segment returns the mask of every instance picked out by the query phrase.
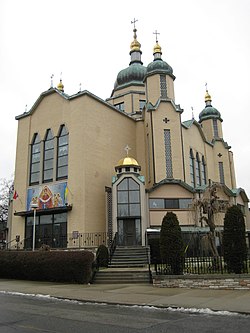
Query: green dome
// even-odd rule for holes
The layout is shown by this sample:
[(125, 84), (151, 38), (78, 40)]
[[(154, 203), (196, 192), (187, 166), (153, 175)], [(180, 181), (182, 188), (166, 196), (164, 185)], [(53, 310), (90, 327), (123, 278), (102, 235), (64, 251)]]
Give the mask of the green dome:
[(208, 105), (203, 109), (199, 115), (199, 122), (201, 122), (205, 120), (215, 118), (213, 119), (218, 119), (222, 121), (220, 112), (215, 108), (210, 105), (210, 106)]
[(153, 74), (156, 73), (160, 73), (167, 74), (175, 78), (173, 74), (173, 70), (171, 66), (166, 63), (166, 62), (159, 58), (157, 58), (147, 66), (147, 75)]
[(210, 119), (220, 119), (218, 120), (222, 121), (220, 112), (215, 108), (211, 105), (207, 105), (201, 112), (199, 115), (199, 122), (202, 122), (203, 120)]
[(134, 82), (136, 83), (143, 84), (143, 80), (146, 73), (146, 67), (142, 65), (142, 64), (138, 62), (134, 62), (128, 67), (122, 70), (118, 73), (116, 81), (114, 87), (115, 89), (126, 84)]
[(201, 112), (199, 115), (199, 122), (201, 122), (208, 119), (219, 119), (221, 122), (222, 120), (221, 115), (219, 111), (211, 105), (212, 99), (209, 93), (208, 94), (208, 90), (206, 90), (205, 99), (206, 106), (205, 107)]

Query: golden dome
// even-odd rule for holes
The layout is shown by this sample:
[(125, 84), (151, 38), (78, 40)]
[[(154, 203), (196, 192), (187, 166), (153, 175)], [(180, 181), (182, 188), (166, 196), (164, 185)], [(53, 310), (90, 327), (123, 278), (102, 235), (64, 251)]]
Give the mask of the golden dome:
[(131, 51), (140, 51), (141, 44), (136, 40), (138, 39), (134, 39), (131, 43), (130, 47)]
[(205, 102), (210, 101), (211, 101), (211, 97), (209, 93), (208, 94), (208, 90), (206, 90), (205, 98)]
[(140, 51), (141, 44), (138, 42), (137, 37), (136, 31), (138, 30), (135, 29), (133, 30), (134, 34), (134, 39), (131, 43), (130, 47), (131, 51)]
[(123, 166), (139, 166), (138, 162), (134, 159), (135, 158), (129, 157), (128, 156), (124, 158), (118, 161), (120, 162), (117, 163), (117, 167), (120, 166), (118, 167)]
[(64, 90), (64, 86), (61, 79), (60, 78), (60, 82), (57, 86), (57, 89), (63, 92)]
[(157, 40), (155, 47), (154, 45), (153, 53), (161, 53), (161, 47), (158, 43), (158, 42)]

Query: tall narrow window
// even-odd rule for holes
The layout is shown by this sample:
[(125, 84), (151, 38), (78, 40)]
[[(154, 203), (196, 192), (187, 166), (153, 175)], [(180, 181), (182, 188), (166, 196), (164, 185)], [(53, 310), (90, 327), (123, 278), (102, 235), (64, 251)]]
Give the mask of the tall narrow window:
[(214, 137), (217, 138), (219, 137), (218, 130), (218, 126), (217, 119), (213, 119), (213, 125)]
[(204, 156), (202, 156), (201, 167), (201, 177), (202, 183), (204, 186), (207, 182), (206, 177), (206, 165)]
[(190, 149), (190, 154), (189, 158), (190, 162), (190, 176), (191, 186), (195, 187), (195, 179), (194, 174), (195, 176), (194, 161), (193, 151), (194, 150)]
[(171, 143), (171, 134), (169, 129), (164, 129), (164, 134), (165, 152), (166, 170), (166, 177), (169, 178), (173, 178), (172, 160)]
[(139, 217), (141, 215), (140, 206), (140, 187), (138, 183), (136, 182), (131, 178), (124, 178), (117, 187), (117, 202), (118, 216), (121, 217), (131, 217), (135, 216)]
[(219, 174), (220, 182), (221, 184), (225, 184), (224, 175), (224, 171), (223, 162), (219, 162)]
[(68, 176), (68, 132), (65, 126), (63, 125), (60, 130), (59, 137), (58, 136), (57, 159), (57, 179), (61, 179), (69, 177)]
[(152, 181), (151, 180), (151, 160), (150, 147), (149, 134), (147, 134), (147, 145), (148, 161), (148, 182)]
[(40, 159), (41, 161), (40, 152), (40, 144), (41, 144), (39, 135), (36, 133), (33, 138), (33, 141), (31, 147), (31, 157), (30, 162), (31, 160), (30, 169), (30, 185), (37, 184), (39, 183), (40, 173)]
[(196, 168), (195, 173), (196, 171), (196, 185), (199, 185), (197, 186), (201, 185), (201, 175), (200, 160), (199, 155), (200, 154), (196, 153), (195, 170)]
[(53, 172), (54, 152), (54, 139), (52, 133), (53, 132), (49, 129), (48, 128), (46, 135), (44, 143), (44, 151), (43, 170), (43, 182), (53, 181)]
[(166, 75), (160, 75), (160, 88), (161, 98), (167, 98), (167, 86), (166, 79)]

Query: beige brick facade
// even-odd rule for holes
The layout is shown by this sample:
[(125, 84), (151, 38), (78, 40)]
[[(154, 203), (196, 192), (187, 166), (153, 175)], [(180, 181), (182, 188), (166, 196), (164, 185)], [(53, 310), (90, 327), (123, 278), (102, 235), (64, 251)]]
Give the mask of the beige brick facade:
[[(112, 177), (116, 175), (114, 168), (119, 160), (125, 156), (124, 148), (127, 144), (131, 149), (128, 154), (137, 160), (141, 168), (140, 175), (145, 177), (142, 188), (144, 192), (141, 196), (141, 220), (143, 233), (149, 227), (160, 227), (163, 216), (170, 210), (176, 213), (182, 226), (195, 226), (194, 213), (189, 207), (181, 208), (150, 208), (150, 199), (186, 199), (193, 200), (204, 192), (210, 180), (222, 184), (221, 197), (233, 204), (239, 204), (245, 211), (247, 229), (250, 225), (247, 196), (243, 189), (237, 189), (236, 185), (233, 155), (223, 137), (222, 120), (210, 104), (211, 100), (206, 100), (213, 113), (209, 114), (206, 107), (198, 120), (182, 121), (183, 110), (175, 104), (174, 79), (171, 67), (161, 59), (161, 52), (154, 52), (154, 61), (144, 68), (140, 60), (141, 52), (133, 46), (131, 50), (131, 62), (129, 67), (117, 76), (116, 84), (111, 96), (105, 101), (85, 90), (69, 97), (61, 88), (52, 88), (42, 93), (30, 111), (17, 117), (18, 126), (15, 175), (14, 186), (20, 197), (13, 202), (13, 213), (9, 228), (9, 241), (20, 235), (21, 239), (27, 238), (27, 217), (32, 216), (32, 212), (27, 206), (27, 194), (29, 189), (46, 185), (51, 186), (65, 182), (68, 190), (67, 203), (62, 210), (67, 215), (67, 236), (76, 231), (80, 233), (108, 232), (107, 196), (104, 187), (112, 188)], [(58, 138), (62, 124), (66, 127), (68, 134), (68, 175), (63, 179), (57, 179), (57, 156)], [(54, 140), (53, 179), (47, 183), (43, 183), (44, 140), (48, 128), (53, 132)], [(38, 184), (30, 184), (31, 147), (35, 133), (40, 135), (41, 143), (40, 179)], [(193, 155), (193, 182), (190, 162), (190, 151)], [(117, 231), (117, 220), (112, 219), (113, 231)], [(115, 196), (112, 209), (115, 213), (117, 200)], [(47, 210), (38, 212), (40, 216), (48, 214)], [(223, 218), (219, 217), (218, 225), (223, 225)], [(117, 196), (117, 191), (113, 187), (113, 195)], [(57, 214), (52, 209), (51, 214)], [(132, 176), (129, 171), (127, 177)], [(217, 131), (215, 136), (215, 125)]]

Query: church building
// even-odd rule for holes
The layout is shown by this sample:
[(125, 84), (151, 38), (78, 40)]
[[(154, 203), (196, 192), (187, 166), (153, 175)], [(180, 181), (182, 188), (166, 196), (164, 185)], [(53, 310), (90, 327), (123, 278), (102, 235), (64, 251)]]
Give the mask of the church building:
[(204, 109), (200, 112), (198, 120), (193, 119), (186, 121), (182, 120), (183, 109), (175, 101), (174, 83), (175, 79), (172, 67), (163, 59), (162, 50), (156, 37), (152, 60), (147, 66), (143, 66), (141, 46), (137, 38), (136, 27), (130, 47), (130, 65), (119, 72), (110, 97), (104, 100), (86, 90), (80, 91), (73, 95), (68, 95), (61, 80), (57, 87), (52, 86), (40, 95), (30, 110), (17, 116), (18, 126), (14, 185), (18, 197), (12, 203), (13, 212), (8, 225), (8, 240), (20, 239), (20, 246), (29, 249), (38, 248), (44, 243), (53, 248), (68, 248), (96, 246), (100, 243), (109, 244), (116, 233), (118, 244), (127, 246), (146, 245), (146, 235), (160, 229), (163, 217), (170, 210), (177, 215), (182, 230), (191, 233), (208, 227), (199, 221), (199, 215), (195, 203), (206, 195), (210, 185), (215, 183), (219, 184), (217, 193), (221, 208), (215, 221), (217, 230), (222, 229), (225, 210), (229, 205), (236, 204), (241, 208), (245, 216), (246, 228), (250, 228), (248, 198), (243, 188), (237, 188), (232, 150), (223, 137), (222, 115), (212, 104), (212, 99), (208, 90), (204, 91), (205, 97)]

